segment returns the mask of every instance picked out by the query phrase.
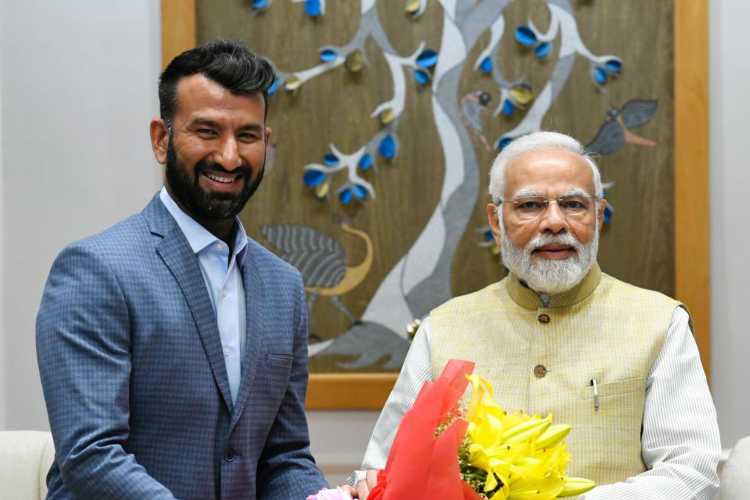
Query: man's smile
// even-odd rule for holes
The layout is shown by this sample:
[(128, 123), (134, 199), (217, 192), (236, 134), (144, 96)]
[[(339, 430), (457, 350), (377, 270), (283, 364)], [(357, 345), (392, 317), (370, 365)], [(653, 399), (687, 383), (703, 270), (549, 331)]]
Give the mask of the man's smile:
[(238, 177), (236, 176), (228, 176), (210, 173), (206, 173), (203, 175), (205, 175), (210, 179), (217, 182), (224, 183), (229, 183), (234, 182), (234, 180)]
[(244, 184), (241, 180), (245, 177), (242, 172), (235, 172), (231, 173), (227, 172), (220, 172), (215, 170), (207, 171), (205, 170), (200, 172), (199, 177), (202, 181), (203, 188), (215, 192), (236, 192), (242, 189)]

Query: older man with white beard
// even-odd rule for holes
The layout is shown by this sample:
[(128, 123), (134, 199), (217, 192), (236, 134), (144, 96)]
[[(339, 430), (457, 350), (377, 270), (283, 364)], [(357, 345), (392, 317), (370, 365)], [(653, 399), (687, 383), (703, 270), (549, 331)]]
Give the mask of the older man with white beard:
[(593, 479), (600, 485), (581, 499), (711, 499), (719, 483), (716, 471), (721, 451), (715, 410), (691, 330), (689, 316), (681, 304), (657, 292), (637, 288), (602, 273), (596, 261), (604, 204), (599, 170), (578, 141), (559, 133), (539, 132), (517, 139), (499, 154), (492, 167), (487, 215), (509, 276), (477, 292), (451, 300), (431, 312), (418, 331), (395, 386), (377, 422), (365, 454), (362, 471), (358, 472), (357, 492), (364, 499), (375, 482), (374, 469), (383, 468), (401, 417), (411, 406), (423, 382), (438, 376), (449, 358), (475, 361), (476, 372), (493, 382), (497, 400), (507, 409), (520, 409), (532, 414), (552, 414), (557, 421), (573, 425), (567, 441), (572, 458), (568, 473)]

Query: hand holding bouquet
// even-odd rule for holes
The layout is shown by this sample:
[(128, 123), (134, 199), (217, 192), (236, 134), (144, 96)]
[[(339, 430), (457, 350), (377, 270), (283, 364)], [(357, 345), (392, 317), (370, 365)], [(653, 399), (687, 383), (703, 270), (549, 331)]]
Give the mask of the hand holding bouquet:
[(325, 489), (321, 490), (315, 495), (308, 496), (307, 500), (352, 500), (352, 496), (346, 491), (340, 487), (335, 489)]
[[(586, 479), (568, 477), (565, 472), (569, 458), (564, 441), (571, 427), (563, 424), (553, 425), (551, 415), (544, 418), (518, 413), (507, 413), (493, 398), (493, 388), (486, 379), (472, 374), (474, 363), (452, 360), (446, 366), (439, 379), (424, 384), (412, 408), (403, 418), (391, 449), (386, 468), (379, 472), (377, 485), (370, 493), (369, 500), (430, 500), (438, 498), (445, 500), (552, 500), (559, 497), (580, 495), (594, 487), (595, 483)], [(458, 403), (470, 381), (474, 390), (467, 409), (459, 408)]]

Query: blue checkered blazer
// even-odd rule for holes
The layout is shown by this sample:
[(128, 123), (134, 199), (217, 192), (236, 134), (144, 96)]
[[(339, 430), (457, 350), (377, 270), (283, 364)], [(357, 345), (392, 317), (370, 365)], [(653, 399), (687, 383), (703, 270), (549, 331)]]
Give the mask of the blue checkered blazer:
[(184, 236), (157, 196), (143, 211), (99, 234), (65, 248), (56, 259), (50, 272), (37, 319), (37, 352), (43, 388), (57, 456), (48, 476), (49, 499), (301, 499), (326, 485), (310, 454), (304, 404), (307, 382), (307, 312), (300, 275), (297, 271), (250, 239), (242, 271), (246, 295), (247, 333), (241, 385), (236, 405), (232, 404), (215, 314), (196, 257)]

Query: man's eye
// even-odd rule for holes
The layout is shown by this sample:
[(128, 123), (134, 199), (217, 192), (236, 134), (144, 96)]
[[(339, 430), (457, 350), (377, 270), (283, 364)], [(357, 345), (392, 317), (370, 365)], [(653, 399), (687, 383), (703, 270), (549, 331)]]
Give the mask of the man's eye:
[(568, 210), (582, 210), (586, 208), (585, 203), (579, 200), (562, 200), (560, 203), (561, 208)]
[(253, 142), (257, 141), (259, 138), (257, 134), (251, 133), (241, 133), (238, 138), (242, 142), (247, 142), (245, 143)]
[(215, 135), (217, 135), (215, 130), (206, 128), (201, 128), (197, 130), (197, 133), (202, 137), (212, 138), (217, 136)]
[(544, 203), (539, 201), (523, 201), (518, 204), (517, 207), (522, 210), (540, 210), (544, 208)]

